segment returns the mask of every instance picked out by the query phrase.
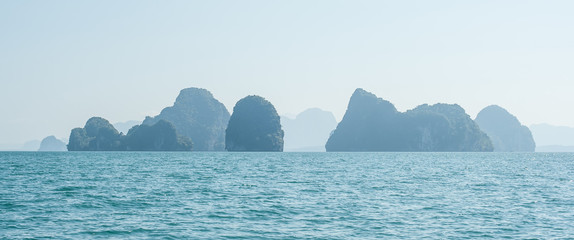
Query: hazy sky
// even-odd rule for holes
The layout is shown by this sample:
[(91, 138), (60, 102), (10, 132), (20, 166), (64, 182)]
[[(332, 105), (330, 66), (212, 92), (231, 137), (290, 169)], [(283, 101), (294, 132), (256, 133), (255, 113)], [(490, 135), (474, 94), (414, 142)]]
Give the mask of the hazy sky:
[(317, 107), (334, 113), (339, 121), (355, 88), (360, 87), (390, 101), (403, 111), (424, 103), (459, 103), (473, 119), (481, 108), (491, 104), (498, 104), (517, 116), (524, 124), (547, 123), (574, 127), (574, 1), (483, 0), (479, 1), (317, 1), (214, 1), (43, 1), (0, 1), (0, 144), (21, 143), (51, 135), (66, 139), (73, 127), (81, 127), (90, 116), (101, 116), (113, 122), (142, 119), (147, 115), (154, 115), (172, 104), (181, 88), (201, 87), (209, 90), (231, 110), (237, 100), (247, 95), (258, 94), (270, 100), (281, 114), (297, 113), (311, 107)]

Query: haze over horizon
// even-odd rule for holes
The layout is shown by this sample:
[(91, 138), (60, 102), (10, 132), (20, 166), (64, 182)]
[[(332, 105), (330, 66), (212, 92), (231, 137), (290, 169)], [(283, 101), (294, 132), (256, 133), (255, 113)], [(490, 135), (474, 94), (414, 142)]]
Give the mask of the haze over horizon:
[(248, 95), (260, 95), (270, 101), (281, 115), (294, 115), (313, 107), (332, 112), (340, 122), (351, 95), (356, 88), (363, 88), (393, 103), (402, 112), (425, 103), (455, 103), (461, 105), (473, 119), (482, 108), (494, 104), (504, 107), (525, 125), (540, 123), (574, 127), (574, 94), (570, 94), (574, 83), (574, 34), (572, 30), (574, 2), (568, 1), (346, 1), (135, 1), (0, 1), (0, 77), (2, 84), (0, 91), (0, 145), (17, 144), (51, 135), (66, 139), (72, 128), (83, 126), (91, 116), (100, 116), (114, 123), (155, 116), (164, 108), (172, 105), (181, 89), (195, 87), (207, 89), (231, 111), (238, 100)]

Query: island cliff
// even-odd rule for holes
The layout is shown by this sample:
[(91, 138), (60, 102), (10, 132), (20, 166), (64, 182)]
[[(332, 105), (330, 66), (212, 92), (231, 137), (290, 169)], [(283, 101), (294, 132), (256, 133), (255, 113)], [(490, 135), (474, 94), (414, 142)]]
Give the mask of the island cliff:
[(362, 89), (357, 89), (353, 94), (349, 102), (347, 110), (342, 120), (329, 138), (326, 144), (326, 151), (493, 151), (492, 145), (486, 134), (481, 131), (478, 127), (459, 105), (451, 104), (422, 105), (405, 113), (398, 112), (393, 104), (374, 95)]
[(191, 151), (192, 147), (192, 141), (187, 137), (178, 135), (173, 125), (169, 121), (161, 120), (153, 125), (138, 125), (131, 128), (125, 138), (125, 146), (127, 151)]
[(236, 103), (229, 121), (226, 131), (226, 150), (231, 151), (283, 151), (283, 141), (284, 133), (281, 127), (280, 118), (272, 104), (265, 99), (259, 96), (247, 96)]
[(100, 117), (93, 117), (88, 120), (83, 128), (76, 128), (71, 131), (69, 142), (67, 147), (69, 151), (119, 151), (123, 148), (121, 140), (122, 136), (107, 120)]
[(181, 90), (173, 106), (164, 108), (158, 116), (154, 117), (147, 117), (142, 123), (146, 125), (151, 125), (162, 119), (172, 123), (179, 135), (186, 136), (193, 140), (193, 146), (195, 151), (225, 151), (225, 130), (229, 120), (230, 114), (223, 104), (213, 97), (213, 96), (207, 89), (193, 88), (188, 88)]
[(83, 128), (76, 128), (71, 131), (69, 142), (67, 146), (69, 151), (191, 151), (192, 147), (191, 140), (184, 136), (179, 136), (172, 124), (166, 121), (162, 120), (151, 126), (145, 125), (141, 125), (132, 127), (126, 136), (120, 133), (105, 119), (98, 117), (93, 117), (88, 120)]

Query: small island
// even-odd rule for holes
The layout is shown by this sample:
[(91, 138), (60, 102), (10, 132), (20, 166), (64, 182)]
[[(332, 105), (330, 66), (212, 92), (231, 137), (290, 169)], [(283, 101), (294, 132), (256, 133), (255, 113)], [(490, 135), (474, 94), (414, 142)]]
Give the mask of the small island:
[(280, 118), (274, 106), (268, 101), (262, 97), (253, 95), (239, 100), (235, 105), (226, 130), (226, 150), (231, 151), (268, 151), (283, 152), (283, 141), (284, 133), (281, 127)]

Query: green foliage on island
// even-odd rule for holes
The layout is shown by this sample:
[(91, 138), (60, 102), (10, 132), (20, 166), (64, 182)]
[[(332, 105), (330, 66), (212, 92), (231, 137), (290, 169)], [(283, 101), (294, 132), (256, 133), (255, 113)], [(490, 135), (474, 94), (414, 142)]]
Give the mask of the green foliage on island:
[(84, 128), (76, 128), (71, 131), (68, 147), (68, 151), (120, 151), (123, 147), (121, 139), (122, 139), (122, 135), (105, 119), (98, 117), (91, 117), (86, 123)]
[(346, 112), (342, 120), (338, 125), (329, 138), (326, 144), (326, 151), (409, 151), (404, 134), (396, 126), (403, 122), (403, 117), (390, 102), (378, 98), (373, 94), (358, 88), (352, 95)]
[(280, 118), (276, 111), (275, 107), (267, 100), (259, 96), (247, 96), (237, 102), (234, 108), (226, 130), (226, 139), (225, 137), (226, 150), (231, 151), (283, 151), (283, 141), (284, 133), (281, 127)]
[(164, 108), (158, 116), (154, 117), (147, 117), (142, 124), (151, 125), (156, 123), (161, 120), (165, 120), (173, 124), (179, 135), (186, 136), (193, 139), (194, 146), (194, 150), (199, 151), (225, 151), (225, 130), (230, 117), (230, 114), (223, 104), (213, 97), (213, 96), (208, 90), (197, 88), (188, 88), (181, 90), (173, 106)]
[(362, 89), (357, 89), (352, 96), (343, 119), (334, 130), (326, 144), (326, 151), (492, 151), (492, 145), (489, 139), (470, 118), (460, 106), (447, 104), (422, 105), (405, 113), (398, 112), (394, 105)]
[(415, 129), (415, 151), (445, 151), (456, 152), (460, 151), (471, 152), (477, 152), (492, 151), (493, 147), (489, 138), (467, 114), (463, 108), (456, 104), (440, 104), (430, 105), (424, 104), (406, 112), (406, 116), (410, 118)]
[(69, 151), (191, 151), (192, 147), (191, 139), (185, 137), (179, 136), (171, 123), (162, 120), (151, 126), (143, 125), (135, 126), (130, 130), (126, 136), (120, 133), (105, 119), (98, 117), (91, 117), (83, 128), (76, 128), (71, 131), (69, 142), (67, 147)]
[(522, 125), (516, 117), (508, 112), (507, 110), (499, 106), (491, 105), (480, 111), (475, 120), (480, 127), (490, 138), (494, 146), (494, 151), (499, 152), (535, 152), (536, 145), (531, 132), (529, 128)]
[(153, 125), (138, 125), (133, 127), (129, 130), (124, 142), (125, 142), (126, 150), (131, 151), (191, 151), (192, 147), (192, 142), (188, 137), (180, 136), (176, 132), (175, 128), (171, 123), (164, 120), (161, 120)]

